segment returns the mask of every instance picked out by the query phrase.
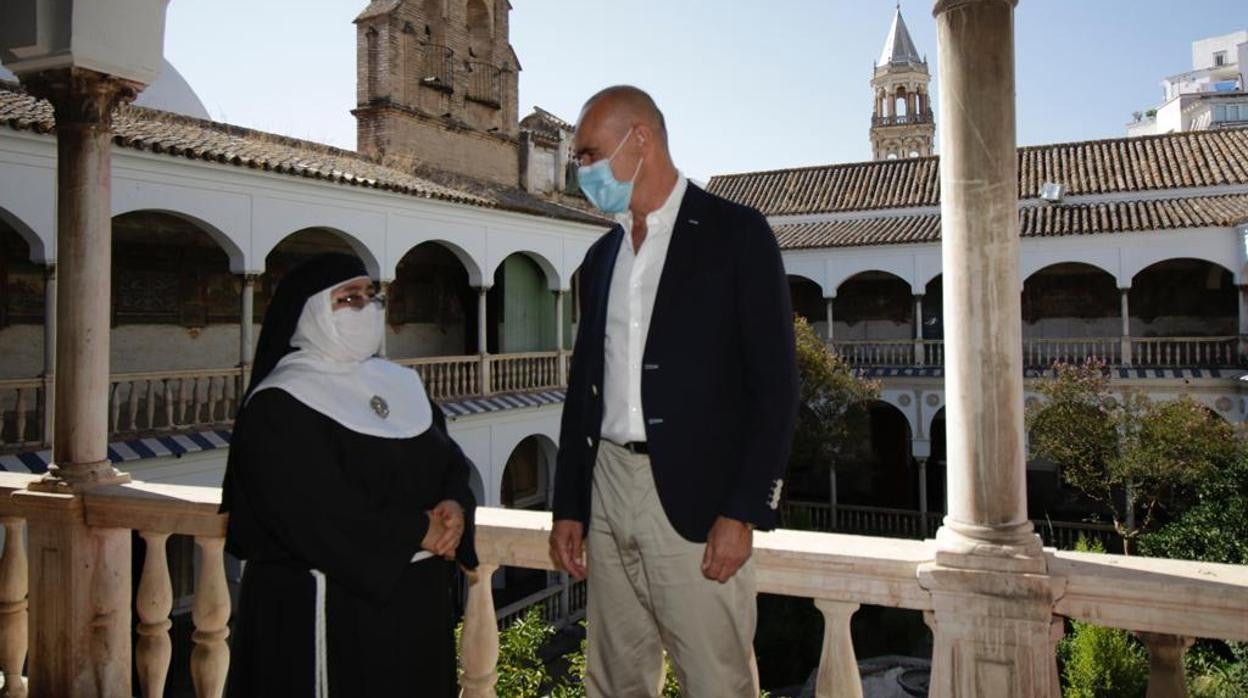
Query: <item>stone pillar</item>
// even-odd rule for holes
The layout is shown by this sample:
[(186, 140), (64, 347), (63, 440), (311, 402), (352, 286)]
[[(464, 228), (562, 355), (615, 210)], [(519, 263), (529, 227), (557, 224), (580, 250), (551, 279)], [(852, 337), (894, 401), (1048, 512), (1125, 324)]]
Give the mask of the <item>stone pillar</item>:
[(488, 299), (489, 287), (481, 286), (478, 290), (479, 294), (478, 301), (478, 339), (480, 363), (479, 371), (480, 377), (480, 393), (487, 396), (492, 393), (488, 347), (487, 321)]
[(826, 298), (826, 321), (827, 325), (826, 334), (826, 340), (830, 345), (834, 340), (834, 298)]
[(240, 395), (246, 390), (249, 385), (254, 355), (254, 343), (253, 339), (254, 325), (254, 294), (257, 275), (253, 274), (244, 274), (242, 283), (240, 319), (240, 361), (242, 388)]
[(1046, 697), (1058, 694), (1052, 683), (1054, 655), (1050, 640), (1053, 594), (1041, 545), (1026, 515), (1021, 319), (1018, 310), (1019, 269), (1013, 22), (1015, 0), (936, 0), (934, 12), (937, 22), (941, 89), (941, 197), (947, 404), (948, 513), (937, 535), (935, 561), (920, 567), (920, 583), (932, 593), (935, 636), (931, 693), (934, 698)]
[(131, 695), (130, 531), (85, 526), (83, 490), (128, 481), (130, 476), (113, 468), (107, 456), (110, 341), (111, 235), (111, 120), (113, 108), (135, 97), (140, 85), (80, 68), (46, 71), (23, 79), (29, 92), (52, 102), (56, 123), (57, 149), (57, 241), (59, 286), (57, 290), (53, 462), (46, 477), (13, 496), (29, 522), (30, 588), (30, 626), (29, 686), (31, 696), (104, 696)]
[[(1122, 364), (1129, 367), (1133, 362), (1132, 355), (1132, 346), (1130, 337), (1129, 288), (1120, 288), (1121, 343), (1120, 349)], [(1243, 317), (1242, 306), (1241, 308), (1241, 319)]]
[(921, 521), (920, 527), (925, 538), (928, 534), (927, 516), (928, 510), (927, 457), (920, 457), (915, 459), (917, 466), (918, 488), (919, 509)]
[(925, 362), (923, 339), (922, 320), (923, 294), (914, 294), (914, 303), (913, 327), (914, 331), (914, 362), (916, 366), (923, 366)]
[(51, 447), (55, 414), (56, 330), (57, 308), (57, 285), (56, 266), (50, 263), (45, 269), (44, 355), (43, 366), (43, 402), (41, 432), (42, 446)]

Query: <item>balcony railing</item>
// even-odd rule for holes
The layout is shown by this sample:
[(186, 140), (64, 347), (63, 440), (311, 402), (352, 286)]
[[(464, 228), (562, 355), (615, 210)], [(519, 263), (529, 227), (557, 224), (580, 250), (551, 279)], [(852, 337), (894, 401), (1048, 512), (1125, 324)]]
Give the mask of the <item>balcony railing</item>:
[[(803, 530), (899, 538), (923, 539), (932, 536), (941, 524), (944, 514), (940, 512), (839, 504), (834, 507), (829, 502), (818, 502), (790, 500), (782, 512), (782, 520), (785, 526)], [(1112, 525), (1102, 523), (1055, 521), (1044, 519), (1033, 519), (1032, 523), (1045, 545), (1064, 550), (1073, 550), (1077, 541), (1081, 536), (1090, 541), (1099, 541), (1108, 551), (1121, 550), (1121, 542)]]
[[(225, 427), (231, 424), (244, 388), (241, 368), (114, 374), (110, 380), (109, 413), (110, 438), (157, 435)], [(556, 389), (566, 386), (568, 352), (541, 352), (400, 359), (395, 362), (418, 371), (432, 400), (444, 401), (501, 393)], [(47, 396), (53, 393), (51, 379), (0, 380), (0, 451), (13, 451), (49, 445)]]
[(872, 117), (872, 126), (894, 126), (914, 124), (933, 123), (933, 113), (930, 111), (922, 113), (905, 115), (883, 116), (876, 116)]
[(452, 49), (442, 45), (429, 43), (424, 45), (424, 57), (420, 81), (422, 85), (445, 92), (453, 91), (454, 61), (454, 53)]
[[(85, 524), (90, 528), (133, 530), (147, 541), (134, 607), (138, 641), (132, 650), (142, 696), (161, 696), (170, 666), (171, 579), (164, 544), (170, 534), (192, 535), (202, 554), (194, 594), (191, 675), (197, 696), (220, 696), (228, 667), (227, 623), (231, 612), (222, 553), (227, 516), (217, 513), (220, 489), (133, 483), (96, 490), (85, 495)], [(850, 631), (851, 617), (864, 604), (933, 612), (933, 597), (925, 585), (925, 570), (934, 565), (934, 542), (787, 530), (756, 535), (755, 554), (760, 592), (812, 599), (826, 620), (816, 696), (856, 695), (861, 684)], [(1060, 616), (1144, 633), (1248, 641), (1248, 567), (1046, 550), (1047, 571), (1063, 590), (1052, 609)], [(464, 696), (491, 696), (497, 675), (499, 615), (494, 611), (490, 574), (501, 566), (551, 570), (547, 540), (551, 524), (550, 513), (484, 508), (477, 511), (477, 546), (482, 563), (468, 589), (462, 646)], [(25, 510), (13, 493), (24, 488), (34, 476), (0, 472), (0, 522), (5, 528), (5, 547), (0, 559), (0, 667), (9, 683), (22, 674), (30, 633), (70, 633), (70, 628), (37, 628), (28, 624), (28, 604), (40, 595), (61, 592), (54, 580), (30, 578), (23, 534)], [(116, 676), (129, 652), (100, 643), (89, 658), (99, 675)], [(1173, 672), (1182, 655), (1156, 651), (1152, 671)], [(109, 575), (97, 574), (91, 584), (102, 587), (114, 583)], [(122, 597), (110, 589), (93, 595), (102, 602)], [(96, 608), (105, 618), (121, 609)], [(36, 676), (44, 667), (30, 665), (26, 672)]]
[(477, 61), (465, 61), (465, 68), (468, 79), (467, 89), (465, 95), (466, 99), (497, 108), (502, 105), (501, 94), (501, 69), (488, 63)]
[[(1107, 337), (1053, 338), (1024, 338), (1022, 350), (1024, 367), (1031, 369), (1047, 369), (1055, 363), (1081, 363), (1088, 360), (1096, 360), (1112, 366), (1130, 366), (1142, 368), (1234, 368), (1248, 365), (1241, 348), (1245, 338), (1234, 336), (1165, 338)], [(944, 366), (944, 344), (942, 339), (900, 340), (834, 340), (828, 346), (854, 367), (872, 367)]]

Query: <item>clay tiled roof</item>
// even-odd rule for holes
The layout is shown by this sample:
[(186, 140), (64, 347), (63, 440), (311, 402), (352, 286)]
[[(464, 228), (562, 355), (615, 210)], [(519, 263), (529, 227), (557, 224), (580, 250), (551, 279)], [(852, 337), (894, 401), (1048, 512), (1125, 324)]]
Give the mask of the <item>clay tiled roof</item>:
[[(1227, 227), (1248, 221), (1248, 194), (1170, 199), (1070, 205), (1043, 205), (1023, 207), (1020, 211), (1020, 232), (1022, 237), (1049, 237), (1205, 227)], [(940, 215), (922, 215), (882, 217), (782, 225), (775, 226), (775, 233), (782, 249), (798, 249), (936, 242), (940, 240)]]
[[(1018, 149), (1019, 198), (1036, 198), (1043, 184), (1050, 181), (1065, 184), (1067, 196), (1160, 190), (1193, 187), (1248, 184), (1248, 129), (1223, 129), (1146, 137), (1036, 146)], [(938, 157), (845, 164), (717, 176), (709, 181), (708, 191), (754, 207), (770, 216), (939, 205), (939, 161)]]
[[(579, 222), (606, 225), (600, 218), (535, 197), (520, 189), (429, 171), (415, 161), (403, 165), (380, 163), (361, 154), (329, 146), (225, 124), (131, 106), (119, 109), (114, 116), (115, 145), (122, 147), (297, 176), (480, 207), (500, 209)], [(0, 125), (16, 130), (49, 134), (55, 127), (51, 105), (28, 95), (12, 83), (0, 82)]]

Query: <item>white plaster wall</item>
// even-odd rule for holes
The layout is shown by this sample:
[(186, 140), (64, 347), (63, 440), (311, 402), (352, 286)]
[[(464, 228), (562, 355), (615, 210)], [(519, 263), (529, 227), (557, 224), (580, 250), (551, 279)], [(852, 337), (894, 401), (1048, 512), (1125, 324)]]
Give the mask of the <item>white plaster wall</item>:
[[(197, 330), (171, 325), (123, 325), (113, 328), (111, 335), (111, 370), (115, 373), (192, 369), (216, 369), (237, 366), (240, 360), (239, 327), (231, 324), (214, 324)], [(259, 329), (257, 324), (254, 337), (258, 337)]]
[[(909, 322), (899, 323), (887, 320), (869, 320), (856, 323), (851, 325), (833, 319), (835, 324), (833, 338), (837, 341), (894, 340), (913, 339), (914, 331)], [(826, 328), (826, 322), (822, 323)]]
[(17, 378), (28, 378), (42, 374), (44, 369), (43, 360), (43, 327), (39, 325), (11, 325), (0, 330), (0, 379)]

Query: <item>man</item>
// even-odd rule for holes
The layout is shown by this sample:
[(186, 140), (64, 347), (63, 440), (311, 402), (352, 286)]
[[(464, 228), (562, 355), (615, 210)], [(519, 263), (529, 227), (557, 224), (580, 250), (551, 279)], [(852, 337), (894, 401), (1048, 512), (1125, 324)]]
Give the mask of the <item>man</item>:
[(752, 647), (756, 621), (756, 581), (751, 558), (752, 530), (773, 528), (797, 407), (797, 372), (788, 285), (775, 239), (761, 213), (711, 195), (686, 180), (671, 162), (663, 117), (649, 96), (635, 87), (618, 86), (598, 92), (582, 109), (574, 139), (580, 185), (592, 203), (619, 222), (590, 248), (581, 267), (581, 316), (563, 415), (557, 467), (551, 552), (556, 564), (579, 580), (589, 573), (587, 694), (592, 697), (658, 696), (663, 679), (662, 650), (668, 651), (685, 695), (694, 698), (757, 698), (758, 682)]

